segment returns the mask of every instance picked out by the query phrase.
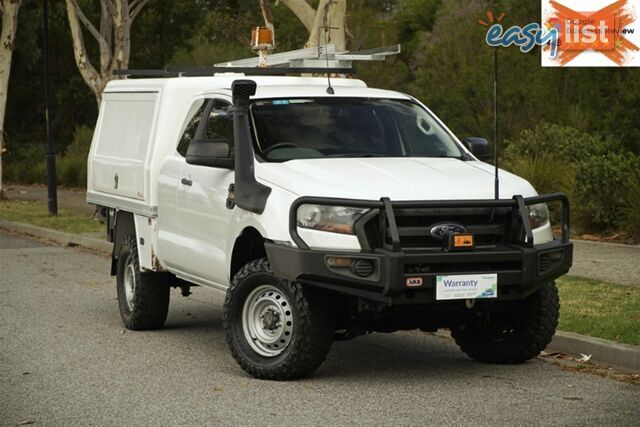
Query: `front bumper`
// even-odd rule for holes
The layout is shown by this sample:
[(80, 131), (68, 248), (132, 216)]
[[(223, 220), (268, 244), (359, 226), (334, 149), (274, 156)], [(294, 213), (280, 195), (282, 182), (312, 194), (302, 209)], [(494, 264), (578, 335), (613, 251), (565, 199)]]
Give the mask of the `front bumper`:
[[(268, 257), (275, 275), (284, 279), (293, 280), (338, 292), (390, 304), (421, 304), (435, 302), (435, 285), (437, 275), (498, 273), (498, 299), (522, 299), (534, 292), (542, 285), (568, 272), (572, 264), (573, 244), (554, 241), (533, 248), (515, 247), (503, 247), (488, 251), (447, 253), (443, 252), (396, 252), (381, 250), (371, 253), (337, 252), (302, 249), (270, 243), (265, 244)], [(349, 268), (329, 266), (327, 261), (331, 257), (370, 261), (374, 267), (369, 277), (359, 277)], [(406, 287), (407, 279), (422, 277), (422, 287)], [(418, 264), (432, 270), (428, 272), (411, 269)], [(549, 262), (549, 255), (553, 253), (553, 261)]]
[[(435, 288), (438, 275), (452, 275), (496, 273), (498, 278), (498, 300), (519, 299), (525, 298), (546, 283), (568, 272), (572, 264), (573, 245), (569, 240), (569, 208), (567, 198), (560, 193), (523, 199), (519, 195), (510, 200), (421, 202), (400, 202), (392, 203), (387, 199), (380, 200), (380, 208), (389, 236), (383, 236), (381, 247), (370, 247), (358, 252), (323, 250), (313, 250), (307, 247), (297, 234), (295, 222), (297, 208), (305, 203), (318, 203), (353, 206), (371, 205), (379, 202), (310, 198), (301, 198), (292, 205), (291, 222), (291, 234), (298, 247), (272, 243), (264, 244), (275, 276), (339, 292), (392, 305), (401, 304), (423, 304), (436, 302)], [(513, 210), (503, 242), (492, 246), (461, 252), (449, 252), (436, 248), (418, 248), (402, 247), (394, 214), (394, 209), (406, 211), (408, 206), (416, 209), (469, 208), (507, 208)], [(525, 217), (526, 205), (562, 201), (562, 239), (534, 246), (532, 232)], [(368, 264), (366, 278), (354, 267), (358, 262)], [(351, 260), (348, 266), (336, 265), (335, 259)], [(420, 286), (407, 286), (407, 279), (417, 279)]]

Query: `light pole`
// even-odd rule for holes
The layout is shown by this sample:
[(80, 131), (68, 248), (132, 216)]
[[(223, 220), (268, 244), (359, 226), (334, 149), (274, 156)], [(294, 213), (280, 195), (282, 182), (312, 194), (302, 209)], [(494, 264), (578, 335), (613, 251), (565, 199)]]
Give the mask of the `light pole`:
[(52, 131), (51, 102), (50, 95), (49, 68), (49, 33), (48, 24), (49, 4), (48, 0), (44, 0), (43, 5), (43, 48), (44, 70), (45, 106), (46, 132), (47, 141), (46, 148), (47, 181), (48, 193), (48, 209), (50, 215), (57, 215), (58, 211), (57, 200), (56, 173), (55, 152)]

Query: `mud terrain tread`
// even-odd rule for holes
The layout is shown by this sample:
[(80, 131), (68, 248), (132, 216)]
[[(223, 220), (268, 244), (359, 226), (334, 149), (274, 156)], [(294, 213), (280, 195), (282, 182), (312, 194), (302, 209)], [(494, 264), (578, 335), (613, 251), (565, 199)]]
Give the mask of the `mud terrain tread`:
[(537, 292), (528, 298), (529, 306), (529, 314), (522, 331), (499, 342), (488, 341), (477, 334), (477, 330), (469, 329), (451, 328), (452, 336), (462, 351), (475, 360), (486, 363), (503, 364), (515, 364), (524, 362), (537, 356), (550, 343), (558, 324), (560, 306), (557, 288), (554, 282), (550, 282)]
[(291, 343), (293, 347), (284, 360), (276, 366), (264, 366), (249, 359), (244, 353), (251, 350), (248, 344), (242, 345), (245, 341), (244, 335), (233, 332), (237, 322), (241, 322), (241, 315), (244, 301), (239, 301), (238, 293), (243, 291), (243, 283), (246, 279), (255, 274), (267, 274), (273, 276), (269, 261), (265, 258), (249, 261), (234, 277), (225, 297), (223, 321), (226, 338), (233, 357), (241, 367), (245, 371), (255, 378), (271, 380), (290, 380), (305, 377), (315, 371), (325, 360), (332, 343), (333, 331), (333, 325), (332, 318), (321, 295), (315, 293), (308, 289), (304, 289), (300, 283), (278, 279), (284, 286), (288, 292), (291, 304), (297, 306), (297, 315), (295, 320), (296, 330), (295, 337)]
[[(140, 271), (137, 247), (135, 236), (127, 235), (124, 240), (118, 259), (118, 301), (123, 322), (126, 328), (132, 330), (150, 330), (162, 328), (166, 320), (168, 312), (170, 295), (170, 288), (164, 275), (150, 272), (144, 273)], [(129, 310), (126, 303), (122, 281), (126, 261), (129, 256), (133, 258), (134, 267), (136, 272), (136, 289), (134, 297), (134, 311)]]

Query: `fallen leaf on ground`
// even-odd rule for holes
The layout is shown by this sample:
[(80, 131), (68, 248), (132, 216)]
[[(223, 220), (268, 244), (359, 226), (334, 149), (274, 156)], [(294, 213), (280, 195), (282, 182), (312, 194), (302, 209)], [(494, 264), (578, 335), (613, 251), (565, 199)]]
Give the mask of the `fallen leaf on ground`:
[(581, 357), (576, 360), (579, 362), (588, 362), (591, 358), (592, 356), (590, 354), (588, 355), (581, 353)]

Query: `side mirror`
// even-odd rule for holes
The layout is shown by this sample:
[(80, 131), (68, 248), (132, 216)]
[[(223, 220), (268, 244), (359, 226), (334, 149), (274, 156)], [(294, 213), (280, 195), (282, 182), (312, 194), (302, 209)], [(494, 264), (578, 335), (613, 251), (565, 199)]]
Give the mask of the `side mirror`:
[(486, 139), (482, 138), (474, 137), (468, 137), (464, 138), (462, 142), (465, 146), (474, 156), (483, 161), (487, 161), (492, 159), (492, 154), (489, 143)]
[(218, 138), (214, 139), (206, 139), (194, 140), (189, 144), (186, 155), (186, 161), (188, 164), (229, 169), (233, 169), (234, 165), (234, 160), (230, 156), (230, 142), (225, 138)]

